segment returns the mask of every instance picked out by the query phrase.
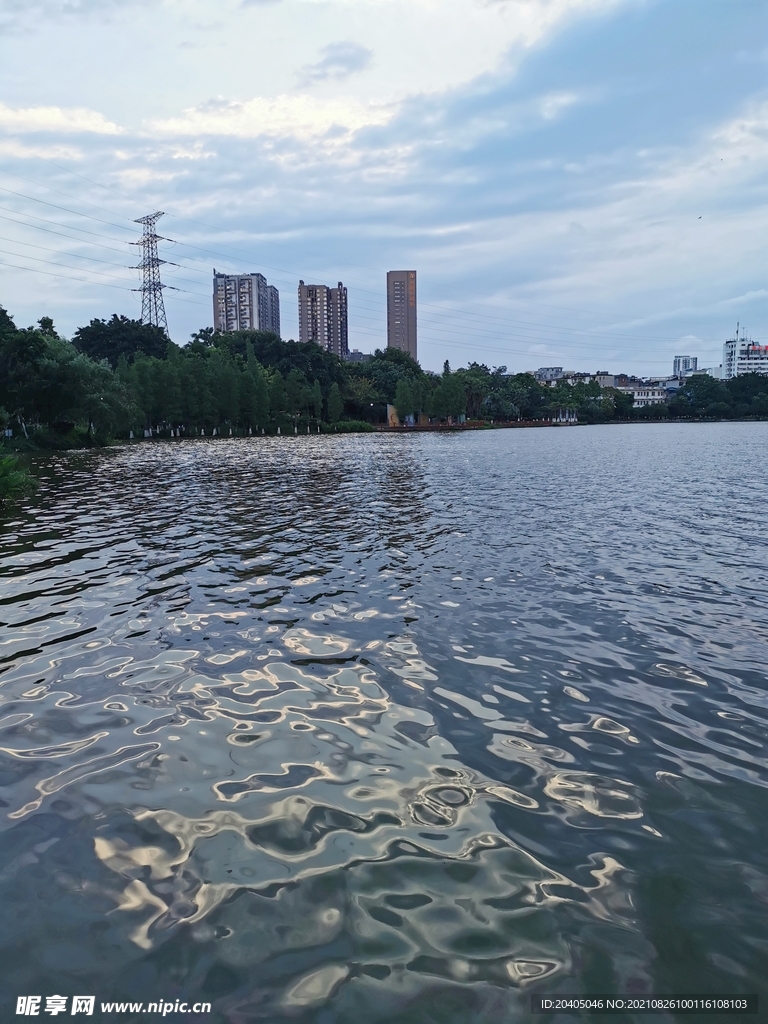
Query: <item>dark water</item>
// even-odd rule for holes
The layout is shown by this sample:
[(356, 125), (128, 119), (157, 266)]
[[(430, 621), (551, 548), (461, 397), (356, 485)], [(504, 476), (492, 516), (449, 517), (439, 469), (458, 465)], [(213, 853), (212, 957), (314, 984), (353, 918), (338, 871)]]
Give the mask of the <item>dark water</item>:
[(2, 1020), (12, 1019), (20, 994), (95, 994), (98, 1000), (210, 1000), (208, 1021), (449, 1022), (528, 1020), (531, 992), (765, 992), (768, 961), (768, 837), (766, 539), (768, 423), (511, 430), (451, 436), (374, 436), (172, 442), (56, 457), (34, 499), (4, 525), (0, 556), (0, 908)]

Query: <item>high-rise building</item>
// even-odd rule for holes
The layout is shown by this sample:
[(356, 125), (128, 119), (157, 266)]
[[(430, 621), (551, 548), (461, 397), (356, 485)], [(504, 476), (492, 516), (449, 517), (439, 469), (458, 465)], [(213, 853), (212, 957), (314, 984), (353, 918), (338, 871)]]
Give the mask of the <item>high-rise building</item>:
[(324, 285), (306, 285), (303, 280), (299, 281), (298, 292), (299, 342), (304, 343), (312, 341), (318, 344), (322, 349), (327, 349), (328, 341), (328, 288)]
[(768, 350), (754, 344), (751, 339), (747, 338), (745, 331), (741, 331), (738, 322), (735, 336), (724, 343), (721, 379), (730, 379), (741, 374), (752, 372), (765, 373), (768, 366), (766, 353)]
[(673, 377), (684, 377), (689, 373), (697, 370), (698, 357), (694, 357), (686, 355), (679, 355), (674, 357), (673, 364)]
[(416, 271), (392, 271), (387, 273), (387, 346), (407, 353), (417, 361), (417, 312)]
[(331, 352), (341, 358), (346, 358), (348, 351), (348, 307), (347, 288), (340, 281), (335, 289), (324, 285), (308, 285), (301, 279), (298, 290), (299, 342), (314, 342), (327, 351)]
[(328, 350), (343, 360), (348, 356), (348, 323), (347, 288), (339, 281), (337, 287), (329, 289), (329, 337)]
[(213, 285), (213, 309), (214, 329), (221, 331), (252, 330), (271, 331), (280, 336), (280, 310), (278, 289), (268, 284), (266, 278), (260, 273), (233, 275), (218, 273), (214, 268)]

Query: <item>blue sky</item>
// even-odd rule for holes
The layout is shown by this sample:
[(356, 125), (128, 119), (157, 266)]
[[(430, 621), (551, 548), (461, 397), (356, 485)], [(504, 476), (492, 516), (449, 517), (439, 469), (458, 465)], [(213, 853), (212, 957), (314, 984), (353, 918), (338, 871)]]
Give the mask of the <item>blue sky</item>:
[(50, 314), (65, 335), (95, 316), (140, 314), (129, 241), (140, 236), (134, 218), (161, 208), (162, 256), (180, 265), (165, 267), (166, 301), (171, 336), (180, 343), (211, 320), (211, 271), (262, 271), (280, 290), (284, 337), (295, 337), (297, 279), (349, 286), (351, 345), (369, 352), (385, 343), (385, 272), (415, 267), (419, 274), (419, 357), (427, 369), (477, 360), (519, 371), (544, 365), (645, 374), (670, 372), (674, 354), (698, 354), (701, 366), (720, 362), (722, 342), (740, 320), (756, 340), (768, 342), (768, 3), (745, 0), (13, 0), (0, 0), (0, 301), (23, 325)]

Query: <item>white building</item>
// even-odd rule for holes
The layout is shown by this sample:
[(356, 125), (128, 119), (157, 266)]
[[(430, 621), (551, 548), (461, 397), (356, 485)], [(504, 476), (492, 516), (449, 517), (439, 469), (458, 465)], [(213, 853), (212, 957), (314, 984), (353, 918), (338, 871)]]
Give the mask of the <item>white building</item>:
[(768, 375), (768, 347), (755, 344), (751, 342), (740, 345), (736, 357), (736, 375), (755, 373)]
[(757, 345), (742, 332), (740, 332), (738, 323), (735, 337), (726, 341), (723, 347), (723, 359), (721, 375), (722, 379), (730, 379), (736, 376), (748, 373), (756, 373), (768, 375), (768, 346)]
[(279, 293), (276, 287), (268, 285), (266, 278), (260, 273), (233, 275), (218, 273), (214, 268), (213, 279), (213, 314), (215, 329), (222, 332), (244, 330), (256, 330), (271, 331), (280, 336), (280, 316)]
[(738, 337), (738, 328), (736, 338), (726, 340), (723, 347), (722, 375), (723, 379), (730, 379), (736, 375), (736, 359), (739, 342)]
[(675, 355), (673, 362), (673, 377), (684, 377), (689, 373), (697, 370), (698, 358), (690, 355)]
[(650, 384), (646, 385), (641, 384), (630, 387), (617, 389), (624, 393), (633, 395), (633, 407), (637, 408), (664, 403), (668, 397), (666, 388)]

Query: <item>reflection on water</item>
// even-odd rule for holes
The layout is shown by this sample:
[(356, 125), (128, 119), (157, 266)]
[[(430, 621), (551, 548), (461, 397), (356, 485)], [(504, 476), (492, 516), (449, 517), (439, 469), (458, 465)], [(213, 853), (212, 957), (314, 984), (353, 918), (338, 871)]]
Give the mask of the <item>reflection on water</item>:
[(768, 940), (765, 583), (768, 561), (758, 519), (768, 497), (766, 424), (725, 424), (513, 431), (463, 435), (229, 440), (165, 443), (55, 457), (45, 465), (42, 490), (4, 529), (0, 566), (0, 884), (4, 1020), (20, 993), (95, 993), (98, 999), (210, 999), (219, 1021), (510, 1021), (525, 1018), (530, 992), (762, 991)]

